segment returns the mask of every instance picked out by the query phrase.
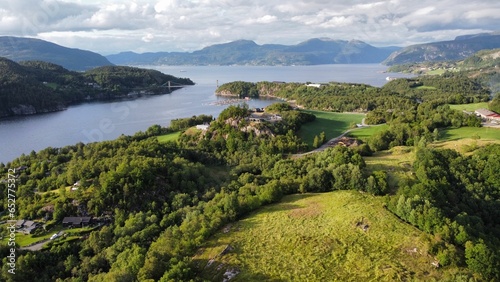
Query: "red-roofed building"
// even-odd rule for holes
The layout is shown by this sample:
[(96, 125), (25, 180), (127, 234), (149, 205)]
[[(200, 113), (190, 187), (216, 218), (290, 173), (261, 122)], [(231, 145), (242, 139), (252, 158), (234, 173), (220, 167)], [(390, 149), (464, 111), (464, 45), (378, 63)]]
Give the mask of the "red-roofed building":
[(489, 110), (487, 109), (479, 109), (475, 111), (476, 115), (480, 116), (483, 120), (488, 121), (500, 121), (500, 114), (497, 113)]

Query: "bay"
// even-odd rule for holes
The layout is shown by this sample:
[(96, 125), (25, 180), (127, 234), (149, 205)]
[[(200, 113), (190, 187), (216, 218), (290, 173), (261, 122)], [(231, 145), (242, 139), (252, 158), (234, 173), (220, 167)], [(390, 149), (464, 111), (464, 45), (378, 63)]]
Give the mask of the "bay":
[[(184, 87), (169, 94), (143, 97), (133, 100), (85, 103), (71, 106), (65, 111), (36, 115), (0, 119), (0, 162), (6, 163), (23, 154), (28, 154), (32, 151), (38, 151), (47, 147), (62, 147), (80, 142), (87, 143), (114, 139), (123, 134), (130, 135), (156, 124), (168, 126), (172, 119), (187, 117), (202, 114), (217, 116), (228, 105), (213, 105), (216, 101), (228, 99), (214, 95), (217, 85), (238, 80), (251, 82), (266, 81), (301, 82), (325, 83), (333, 81), (340, 82), (364, 83), (379, 87), (387, 82), (385, 77), (402, 77), (402, 74), (385, 73), (386, 67), (378, 64), (362, 64), (356, 65), (281, 66), (143, 66), (141, 67), (156, 69), (165, 73), (180, 77), (187, 77), (193, 80), (197, 85)], [(250, 107), (263, 107), (277, 101), (266, 99), (255, 99), (247, 102)]]

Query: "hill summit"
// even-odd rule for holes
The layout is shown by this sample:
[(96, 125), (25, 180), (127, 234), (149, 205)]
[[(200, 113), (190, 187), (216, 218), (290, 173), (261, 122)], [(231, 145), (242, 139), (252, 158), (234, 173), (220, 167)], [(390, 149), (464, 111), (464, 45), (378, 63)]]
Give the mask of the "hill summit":
[(392, 53), (383, 63), (389, 65), (412, 63), (418, 63), (426, 61), (430, 61), (432, 62), (439, 61), (462, 60), (481, 50), (500, 48), (500, 32), (495, 32), (493, 33), (485, 33), (469, 35), (459, 36), (450, 41), (444, 41), (422, 44), (412, 45)]
[(22, 61), (30, 61), (35, 60), (40, 61), (44, 61), (60, 65), (69, 70), (81, 71), (90, 69), (101, 66), (112, 65), (104, 56), (93, 52), (79, 49), (65, 47), (46, 41), (38, 39), (6, 36), (2, 36), (0, 39), (0, 57), (4, 57), (17, 62)]
[(399, 48), (395, 47), (383, 48), (378, 48), (357, 40), (348, 41), (325, 38), (314, 38), (295, 45), (266, 44), (260, 45), (250, 40), (239, 40), (221, 44), (215, 44), (193, 52), (163, 52), (139, 54), (131, 52), (124, 52), (107, 56), (112, 63), (132, 65), (155, 64), (162, 65), (308, 65), (331, 64), (378, 63), (382, 62), (389, 54)]

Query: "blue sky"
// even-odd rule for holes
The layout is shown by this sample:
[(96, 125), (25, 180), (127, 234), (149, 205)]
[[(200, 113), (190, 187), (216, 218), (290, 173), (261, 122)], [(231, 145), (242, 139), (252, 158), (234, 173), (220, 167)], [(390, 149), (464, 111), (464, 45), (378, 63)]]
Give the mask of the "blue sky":
[(297, 0), (293, 1), (273, 0), (168, 0), (110, 0), (106, 1), (86, 0), (5, 0), (0, 2), (0, 35), (8, 35), (41, 38), (64, 46), (91, 50), (105, 55), (125, 51), (145, 52), (168, 51), (194, 51), (210, 45), (241, 39), (253, 40), (259, 44), (275, 43), (282, 44), (296, 44), (311, 38), (323, 37), (346, 40), (357, 39), (376, 46), (406, 46), (412, 44), (443, 40), (450, 40), (459, 35), (493, 31), (500, 28), (500, 0), (471, 1), (467, 0), (410, 0), (371, 1), (367, 0), (337, 1), (333, 0)]

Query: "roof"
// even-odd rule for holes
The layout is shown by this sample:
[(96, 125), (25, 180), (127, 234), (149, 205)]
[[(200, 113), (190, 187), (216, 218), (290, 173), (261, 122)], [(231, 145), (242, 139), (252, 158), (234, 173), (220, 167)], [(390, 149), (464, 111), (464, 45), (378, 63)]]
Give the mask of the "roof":
[(33, 221), (28, 220), (24, 222), (24, 227), (28, 228), (32, 226), (37, 225), (37, 223)]
[(487, 116), (496, 114), (498, 114), (492, 111), (487, 109), (481, 108), (482, 109), (478, 109), (474, 112), (477, 114), (479, 114), (483, 116)]
[(206, 130), (210, 127), (209, 126), (208, 124), (204, 124), (200, 125), (196, 125), (196, 128), (202, 130)]
[(74, 224), (90, 223), (91, 217), (64, 217), (62, 223), (65, 224), (69, 223)]
[(38, 228), (39, 225), (37, 224), (35, 224), (29, 227), (27, 227), (23, 230), (26, 232), (31, 233), (31, 231), (37, 228)]

